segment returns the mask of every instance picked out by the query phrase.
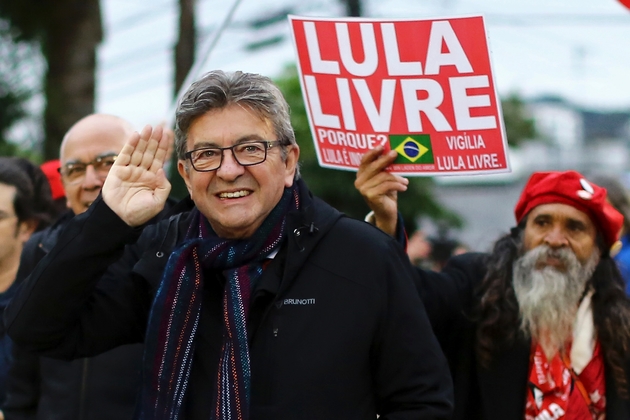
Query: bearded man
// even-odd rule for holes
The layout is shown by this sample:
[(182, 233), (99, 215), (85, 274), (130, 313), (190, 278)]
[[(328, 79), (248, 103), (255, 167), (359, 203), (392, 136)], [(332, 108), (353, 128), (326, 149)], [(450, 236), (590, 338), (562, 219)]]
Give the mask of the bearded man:
[[(491, 254), (466, 254), (453, 258), (441, 273), (417, 269), (417, 286), (437, 337), (449, 361), (455, 387), (455, 419), (598, 420), (630, 419), (628, 350), (630, 343), (630, 302), (624, 292), (624, 283), (609, 251), (616, 241), (624, 219), (606, 200), (606, 190), (588, 181), (576, 171), (535, 173), (529, 179), (515, 208), (516, 227), (497, 241)], [(397, 210), (397, 193), (407, 189), (407, 180), (384, 170), (395, 158), (396, 153), (375, 149), (364, 156), (355, 184), (374, 212), (374, 223), (392, 236), (404, 238)]]

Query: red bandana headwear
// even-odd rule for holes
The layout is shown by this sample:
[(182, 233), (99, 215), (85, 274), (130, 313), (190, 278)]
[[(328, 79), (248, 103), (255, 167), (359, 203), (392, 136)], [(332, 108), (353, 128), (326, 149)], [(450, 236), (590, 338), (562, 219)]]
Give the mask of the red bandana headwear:
[(514, 210), (517, 223), (521, 221), (534, 207), (544, 204), (557, 203), (569, 205), (587, 214), (598, 228), (604, 237), (606, 244), (610, 247), (616, 242), (623, 223), (623, 217), (606, 199), (607, 194), (606, 189), (598, 186), (586, 180), (582, 175), (575, 171), (567, 171), (563, 172), (538, 172), (533, 174), (528, 181)]

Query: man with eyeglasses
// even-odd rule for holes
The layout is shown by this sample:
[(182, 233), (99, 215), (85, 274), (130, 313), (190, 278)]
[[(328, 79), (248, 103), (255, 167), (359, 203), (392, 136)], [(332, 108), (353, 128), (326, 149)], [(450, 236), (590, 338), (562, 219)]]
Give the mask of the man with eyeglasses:
[[(43, 357), (16, 347), (15, 363), (7, 383), (8, 393), (5, 411), (8, 419), (43, 419), (70, 420), (131, 419), (141, 381), (141, 364), (143, 349), (141, 343), (121, 346), (94, 357), (69, 361)], [(53, 248), (63, 230), (75, 216), (84, 213), (99, 195), (105, 180), (118, 154), (133, 131), (131, 124), (120, 117), (103, 114), (94, 114), (85, 117), (73, 125), (64, 137), (60, 150), (60, 166), (59, 170), (64, 188), (68, 210), (54, 225), (34, 235), (26, 245), (22, 254), (18, 282), (26, 278), (35, 267)], [(57, 276), (54, 280), (57, 285), (65, 281), (64, 276)], [(79, 263), (72, 270), (82, 269)]]
[(94, 114), (86, 117), (77, 122), (64, 137), (60, 148), (61, 174), (67, 198), (67, 205), (74, 214), (80, 214), (86, 211), (99, 194), (109, 171), (126, 140), (134, 130), (130, 123), (117, 116), (101, 114)]
[[(161, 129), (148, 127), (131, 137), (114, 163), (99, 199), (67, 228), (47, 259), (35, 269), (5, 318), (9, 333), (19, 343), (40, 351), (68, 357), (95, 353), (125, 342), (145, 341), (143, 386), (136, 413), (139, 419), (373, 420), (379, 415), (381, 419), (450, 419), (452, 386), (446, 362), (433, 334), (412, 281), (413, 270), (401, 246), (377, 229), (345, 216), (310, 194), (298, 171), (299, 149), (290, 123), (288, 105), (278, 89), (268, 78), (249, 73), (212, 71), (191, 85), (176, 111), (176, 149), (179, 173), (184, 178), (194, 206), (139, 233), (137, 227), (162, 209), (170, 188), (163, 169), (167, 146)], [(53, 285), (54, 276), (67, 278), (62, 287)]]

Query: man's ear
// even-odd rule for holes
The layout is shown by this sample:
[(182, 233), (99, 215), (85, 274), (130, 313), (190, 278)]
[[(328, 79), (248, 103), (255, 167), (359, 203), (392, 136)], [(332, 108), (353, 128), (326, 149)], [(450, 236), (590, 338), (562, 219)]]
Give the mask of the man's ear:
[(285, 174), (285, 187), (289, 187), (293, 185), (294, 178), (298, 163), (299, 159), (300, 151), (299, 146), (295, 144), (296, 145), (291, 145), (287, 153)]
[(26, 220), (19, 223), (18, 227), (18, 231), (17, 233), (18, 237), (21, 241), (23, 243), (27, 242), (35, 231), (39, 223), (36, 219), (29, 219), (31, 220)]
[(178, 160), (178, 172), (185, 182), (186, 185), (191, 199), (193, 198), (191, 185), (189, 177), (189, 173), (188, 171), (190, 170), (187, 165), (187, 162), (183, 160)]

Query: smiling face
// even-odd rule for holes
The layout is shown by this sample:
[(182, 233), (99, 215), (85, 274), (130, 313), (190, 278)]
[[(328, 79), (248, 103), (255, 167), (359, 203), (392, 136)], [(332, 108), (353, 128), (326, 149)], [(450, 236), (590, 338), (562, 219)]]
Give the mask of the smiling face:
[[(65, 136), (61, 146), (60, 155), (61, 167), (63, 168), (70, 164), (93, 162), (97, 157), (116, 154), (120, 151), (133, 130), (129, 123), (115, 116), (97, 114), (86, 117), (75, 124)], [(76, 214), (84, 213), (99, 194), (105, 180), (103, 176), (96, 172), (93, 166), (89, 165), (86, 169), (85, 176), (77, 182), (71, 181), (62, 176), (68, 207)]]
[[(587, 214), (569, 205), (557, 203), (538, 205), (528, 214), (524, 234), (524, 251), (529, 251), (540, 245), (547, 245), (552, 249), (570, 249), (582, 264), (588, 261), (596, 247), (596, 237), (597, 231), (595, 226)], [(537, 269), (547, 266), (553, 266), (562, 271), (566, 270), (563, 263), (558, 258), (546, 257), (538, 263)]]
[[(189, 192), (198, 209), (204, 214), (217, 234), (224, 238), (247, 238), (253, 234), (280, 200), (285, 187), (292, 186), (300, 149), (295, 145), (287, 146), (287, 158), (283, 161), (281, 147), (274, 147), (268, 150), (266, 161), (260, 164), (244, 167), (237, 163), (231, 151), (223, 151), (223, 161), (219, 169), (209, 172), (196, 172), (188, 161), (179, 160), (178, 169), (185, 181)], [(272, 141), (277, 140), (271, 123), (250, 110), (234, 103), (224, 108), (212, 110), (194, 120), (187, 133), (187, 151), (205, 147), (227, 147), (246, 141), (263, 140)]]

